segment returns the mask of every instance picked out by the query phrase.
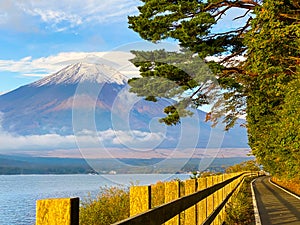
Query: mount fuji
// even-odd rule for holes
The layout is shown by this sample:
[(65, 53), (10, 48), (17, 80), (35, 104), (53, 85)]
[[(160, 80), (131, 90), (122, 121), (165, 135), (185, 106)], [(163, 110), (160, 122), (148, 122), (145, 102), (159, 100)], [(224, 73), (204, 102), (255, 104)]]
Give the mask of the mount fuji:
[[(186, 118), (181, 125), (166, 127), (157, 121), (164, 116), (163, 109), (173, 100), (163, 99), (155, 103), (144, 100), (129, 92), (129, 87), (127, 83), (128, 78), (112, 68), (106, 65), (82, 63), (78, 63), (69, 66), (54, 74), (0, 96), (0, 119), (2, 132), (18, 136), (47, 135), (54, 135), (66, 136), (82, 134), (96, 134), (90, 131), (95, 131), (109, 146), (126, 147), (123, 143), (135, 142), (139, 140), (148, 140), (147, 145), (151, 144), (150, 140), (159, 141), (158, 148), (169, 148), (189, 142), (190, 137), (197, 136), (197, 142), (194, 147), (205, 148), (210, 140), (213, 130), (209, 123), (204, 122), (206, 113), (199, 110), (194, 110), (194, 118)], [(220, 147), (225, 148), (248, 148), (246, 128), (237, 126), (224, 134), (224, 138)], [(178, 144), (178, 140), (182, 139), (184, 133), (189, 138), (184, 142)], [(111, 135), (112, 132), (119, 134), (117, 138)], [(146, 147), (140, 143), (139, 147)]]
[[(73, 103), (78, 85), (80, 83), (86, 83), (90, 85), (88, 92), (102, 84), (103, 88), (103, 93), (97, 101), (97, 107), (101, 108), (103, 112), (108, 112), (112, 101), (118, 91), (122, 89), (126, 84), (126, 77), (107, 66), (83, 63), (79, 63), (69, 66), (52, 75), (46, 77), (33, 83), (21, 87), (15, 90), (0, 96), (0, 110), (2, 113), (2, 129), (8, 132), (20, 135), (27, 135), (55, 133), (62, 135), (73, 134), (72, 121), (72, 117)], [(91, 98), (87, 95), (83, 100), (82, 107), (86, 107), (93, 103)], [(108, 125), (103, 125), (104, 130)]]
[(85, 82), (96, 83), (100, 84), (103, 83), (114, 83), (120, 85), (125, 85), (127, 82), (127, 78), (122, 74), (110, 67), (106, 65), (95, 64), (85, 63), (79, 63), (71, 65), (66, 67), (58, 72), (52, 75), (46, 77), (33, 83), (28, 86), (39, 87), (43, 86), (60, 85), (68, 85), (77, 84), (81, 82)]

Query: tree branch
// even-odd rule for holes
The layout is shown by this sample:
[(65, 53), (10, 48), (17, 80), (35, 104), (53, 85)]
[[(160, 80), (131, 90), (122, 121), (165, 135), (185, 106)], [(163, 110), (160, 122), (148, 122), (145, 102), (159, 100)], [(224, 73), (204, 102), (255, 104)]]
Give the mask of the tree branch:
[(222, 73), (223, 71), (225, 72), (224, 75), (226, 75), (230, 73), (234, 73), (245, 74), (245, 71), (242, 69), (235, 67), (226, 67), (222, 69)]
[(243, 48), (239, 50), (240, 51), (235, 52), (232, 54), (226, 57), (221, 61), (220, 60), (220, 64), (222, 64), (234, 57), (241, 54), (242, 52), (246, 51), (246, 48)]
[(279, 14), (281, 17), (293, 20), (298, 21), (299, 21), (298, 24), (300, 21), (299, 15), (297, 18), (297, 15), (287, 14)]
[(204, 82), (193, 94), (188, 98), (193, 99), (193, 98), (204, 86)]
[(215, 9), (215, 8), (226, 7), (226, 6), (231, 8), (233, 7), (242, 8), (250, 10), (252, 10), (256, 7), (261, 5), (256, 1), (250, 0), (243, 0), (231, 2), (226, 0), (224, 0), (214, 3), (207, 4), (209, 5), (203, 9), (205, 10), (203, 11), (209, 11)]
[(212, 14), (213, 17), (222, 16), (225, 12), (231, 8), (232, 7), (228, 6), (226, 8), (220, 11), (213, 15)]
[(233, 20), (237, 20), (245, 17), (251, 10), (249, 8), (244, 15), (234, 18)]

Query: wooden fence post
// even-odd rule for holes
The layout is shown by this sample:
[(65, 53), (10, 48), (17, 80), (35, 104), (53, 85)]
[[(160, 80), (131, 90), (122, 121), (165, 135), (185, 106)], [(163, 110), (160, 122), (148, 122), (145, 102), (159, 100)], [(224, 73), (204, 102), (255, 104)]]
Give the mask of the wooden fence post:
[[(225, 192), (225, 196), (227, 196), (230, 192), (230, 184), (227, 184), (224, 188)], [(224, 174), (225, 178), (225, 180), (227, 180), (231, 178), (231, 175), (229, 174)]]
[(37, 200), (36, 211), (36, 225), (58, 225), (56, 224), (63, 225), (79, 225), (79, 198), (63, 198), (59, 199), (49, 199)]
[[(213, 211), (217, 208), (219, 204), (218, 193), (220, 191), (217, 191), (212, 194), (213, 198)], [(218, 184), (218, 175), (214, 175), (213, 177), (212, 175), (212, 185)], [(218, 225), (218, 222), (216, 217), (212, 223), (212, 225)]]
[(134, 186), (130, 187), (130, 216), (133, 216), (146, 211), (150, 209), (151, 207), (151, 186)]
[[(207, 198), (206, 198), (202, 200), (197, 204), (197, 218), (198, 224), (202, 224), (205, 220), (207, 217)], [(198, 191), (203, 190), (207, 188), (207, 178), (200, 178), (197, 180), (198, 184)]]
[[(222, 202), (224, 198), (223, 195), (223, 188), (217, 191), (218, 198), (218, 201), (217, 205), (219, 206)], [(222, 209), (217, 218), (217, 224), (222, 224), (223, 220), (223, 210), (225, 209)], [(218, 175), (217, 178), (218, 181), (216, 182), (221, 183), (225, 180), (223, 180), (223, 175)]]
[[(193, 225), (197, 224), (196, 221), (196, 204), (185, 211), (184, 225)], [(196, 192), (196, 179), (185, 180), (185, 195), (187, 195), (192, 194)]]
[[(207, 197), (207, 217), (213, 212), (214, 208), (214, 194), (211, 194), (211, 195)], [(208, 176), (207, 179), (207, 188), (212, 186), (214, 185), (213, 176)]]
[[(180, 185), (179, 181), (172, 181), (170, 182), (166, 182), (165, 185), (165, 201), (166, 203), (179, 198), (180, 194)], [(177, 215), (165, 223), (165, 225), (178, 225), (179, 223), (179, 215)]]
[(165, 183), (163, 182), (158, 182), (158, 183), (151, 185), (151, 208), (153, 208), (157, 206), (161, 205), (165, 203)]

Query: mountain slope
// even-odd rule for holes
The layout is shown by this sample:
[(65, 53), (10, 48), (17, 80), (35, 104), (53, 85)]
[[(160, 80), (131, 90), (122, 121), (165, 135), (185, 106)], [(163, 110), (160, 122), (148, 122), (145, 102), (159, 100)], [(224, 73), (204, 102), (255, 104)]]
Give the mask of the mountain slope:
[(19, 88), (0, 97), (0, 110), (3, 114), (2, 128), (6, 131), (22, 135), (56, 133), (65, 135), (72, 133), (72, 118), (73, 102), (77, 87), (80, 82), (85, 82), (89, 83), (89, 92), (97, 89), (99, 85), (102, 85), (103, 92), (105, 96), (101, 95), (96, 103), (87, 95), (83, 101), (82, 107), (87, 107), (91, 104), (95, 104), (104, 111), (108, 111), (114, 98), (118, 92), (125, 84), (126, 78), (119, 73), (104, 65), (99, 65), (78, 63), (67, 67), (56, 73), (31, 84)]
[[(64, 136), (73, 134), (74, 122), (77, 130), (85, 131), (90, 129), (89, 123), (95, 126), (98, 131), (106, 131), (113, 130), (122, 131), (126, 138), (126, 141), (131, 138), (130, 135), (137, 136), (137, 139), (164, 138), (157, 147), (162, 148), (171, 148), (182, 145), (189, 144), (190, 140), (199, 139), (194, 147), (200, 147), (205, 148), (215, 131), (211, 128), (209, 123), (204, 122), (205, 118), (205, 113), (199, 110), (194, 112), (197, 116), (193, 118), (186, 118), (179, 126), (164, 127), (157, 122), (159, 118), (164, 116), (163, 110), (171, 101), (163, 99), (156, 103), (151, 102), (138, 98), (128, 91), (127, 78), (118, 72), (105, 65), (78, 63), (67, 67), (56, 73), (33, 83), (19, 88), (13, 91), (0, 96), (1, 127), (4, 132), (22, 136), (35, 135), (58, 134)], [(233, 148), (231, 147), (248, 148), (246, 130), (237, 126), (226, 134), (223, 142), (222, 147)], [(115, 140), (111, 142), (110, 146), (127, 147), (122, 145)], [(83, 112), (80, 118), (75, 116), (77, 112)], [(222, 131), (217, 135), (223, 135)], [(132, 142), (136, 142), (133, 138)]]

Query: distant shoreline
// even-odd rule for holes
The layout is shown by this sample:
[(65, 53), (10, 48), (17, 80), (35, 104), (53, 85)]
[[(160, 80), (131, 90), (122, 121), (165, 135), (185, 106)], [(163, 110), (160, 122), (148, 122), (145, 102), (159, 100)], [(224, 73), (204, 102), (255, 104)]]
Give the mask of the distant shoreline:
[(42, 175), (79, 174), (101, 175), (128, 174), (186, 174), (190, 172), (199, 170), (204, 171), (217, 172), (224, 172), (225, 168), (229, 166), (253, 159), (253, 157), (239, 157), (217, 158), (190, 158), (192, 159), (184, 158), (164, 159), (160, 158), (142, 159), (131, 158), (115, 159), (89, 159), (89, 160), (74, 158), (57, 158), (35, 157), (1, 155), (0, 156), (0, 175)]

